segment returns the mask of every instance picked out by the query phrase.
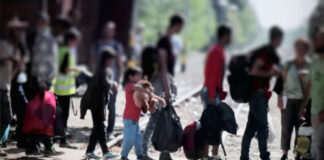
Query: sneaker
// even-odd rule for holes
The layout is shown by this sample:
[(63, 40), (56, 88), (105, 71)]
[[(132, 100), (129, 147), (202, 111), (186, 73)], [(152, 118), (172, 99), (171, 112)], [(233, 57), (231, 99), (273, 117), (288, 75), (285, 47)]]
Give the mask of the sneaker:
[(86, 154), (86, 159), (101, 159), (101, 157), (97, 155), (93, 152), (89, 153)]
[(216, 155), (217, 156), (213, 156), (212, 159), (213, 160), (222, 160), (220, 156)]
[(68, 142), (66, 143), (62, 143), (58, 146), (61, 148), (75, 149), (77, 149), (79, 148), (75, 146)]
[(155, 160), (147, 155), (144, 156), (143, 157), (142, 155), (141, 160)]
[(284, 154), (281, 158), (281, 160), (288, 160), (287, 154)]
[(0, 157), (6, 157), (7, 155), (7, 153), (0, 148)]
[(114, 133), (108, 133), (107, 136), (108, 134), (107, 139), (107, 140), (111, 140), (115, 138), (116, 137), (112, 134)]
[(45, 149), (44, 152), (44, 157), (48, 157), (55, 156), (63, 155), (64, 153), (65, 152), (61, 152), (55, 151), (57, 150), (53, 147), (49, 148), (51, 149)]
[(119, 160), (130, 160), (126, 157), (121, 157), (121, 159)]
[(110, 159), (118, 157), (118, 156), (111, 153), (112, 152), (108, 152), (104, 154), (102, 158), (105, 159)]

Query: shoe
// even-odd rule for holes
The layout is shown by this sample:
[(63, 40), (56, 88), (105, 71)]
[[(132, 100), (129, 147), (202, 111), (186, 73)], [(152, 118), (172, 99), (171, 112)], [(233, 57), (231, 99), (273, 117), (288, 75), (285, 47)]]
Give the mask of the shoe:
[(143, 157), (142, 155), (141, 160), (155, 160), (147, 155), (144, 156)]
[(56, 151), (57, 150), (53, 147), (49, 148), (51, 149), (45, 149), (44, 152), (44, 157), (58, 156), (64, 154), (64, 152), (60, 152)]
[(101, 159), (101, 157), (97, 155), (93, 152), (89, 153), (86, 153), (86, 159)]
[(288, 160), (287, 154), (284, 154), (281, 158), (281, 160)]
[(112, 134), (114, 133), (108, 133), (107, 140), (111, 140), (115, 138), (116, 137)]
[(58, 146), (61, 148), (75, 149), (77, 149), (79, 148), (75, 146), (68, 142), (66, 143), (62, 143)]
[(7, 155), (7, 153), (0, 148), (0, 157), (6, 157)]
[(119, 160), (130, 160), (126, 157), (121, 157), (121, 159)]
[(213, 160), (222, 160), (220, 156), (216, 155), (217, 156), (213, 156), (212, 159)]
[(104, 154), (102, 158), (105, 159), (110, 159), (118, 157), (118, 156), (111, 153), (112, 152), (108, 152)]
[(26, 155), (35, 155), (33, 156), (37, 155), (41, 155), (42, 153), (42, 151), (38, 149), (26, 149), (25, 152)]

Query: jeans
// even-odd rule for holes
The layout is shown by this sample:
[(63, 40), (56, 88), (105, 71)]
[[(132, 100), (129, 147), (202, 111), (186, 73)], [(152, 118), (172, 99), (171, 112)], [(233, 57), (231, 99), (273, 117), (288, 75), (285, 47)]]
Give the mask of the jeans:
[(59, 103), (60, 108), (61, 106), (62, 111), (62, 115), (65, 134), (66, 135), (61, 138), (61, 144), (67, 143), (66, 133), (67, 131), (67, 124), (70, 111), (70, 96), (57, 96), (58, 101)]
[[(202, 91), (201, 92), (201, 99), (204, 109), (206, 109), (209, 103), (209, 89), (207, 87), (203, 87)], [(216, 95), (215, 100), (216, 104), (217, 104), (221, 103), (221, 99), (220, 101), (219, 96), (216, 90)]]
[(321, 122), (319, 128), (319, 132), (318, 136), (319, 134), (318, 141), (319, 139), (318, 144), (319, 142), (318, 147), (318, 152), (319, 150), (317, 160), (324, 160), (324, 122)]
[(135, 146), (135, 152), (138, 158), (139, 157), (142, 155), (142, 134), (139, 127), (139, 122), (137, 121), (132, 120), (128, 119), (125, 119), (123, 120), (124, 124), (124, 132), (123, 130), (124, 136), (124, 140), (123, 140), (121, 156), (127, 158), (129, 153), (133, 146)]
[(109, 95), (110, 97), (108, 105), (108, 112), (109, 110), (108, 118), (108, 122), (107, 133), (109, 134), (113, 133), (115, 124), (116, 114), (116, 101), (117, 93), (112, 93)]
[(109, 151), (108, 149), (106, 137), (105, 127), (104, 120), (99, 120), (101, 119), (96, 118), (96, 114), (92, 111), (91, 113), (92, 113), (93, 126), (90, 137), (89, 142), (89, 146), (88, 144), (87, 151), (85, 152), (89, 153), (94, 152), (97, 142), (99, 142), (101, 149), (103, 154), (107, 153)]
[[(301, 106), (302, 100), (300, 100), (288, 99), (287, 106), (284, 110), (281, 111), (281, 124), (282, 128), (281, 133), (281, 149), (284, 150), (288, 151), (290, 149), (290, 145), (292, 133), (294, 128), (295, 128), (296, 133), (298, 133), (298, 130), (301, 124), (301, 122), (299, 119), (299, 113)], [(295, 143), (296, 145), (296, 141), (295, 139)]]
[(268, 130), (268, 120), (267, 116), (268, 110), (268, 100), (264, 91), (257, 91), (251, 98), (249, 102), (250, 107), (247, 125), (246, 128), (243, 138), (242, 142), (241, 155), (241, 160), (245, 160), (249, 158), (249, 150), (252, 138), (256, 135), (254, 134), (257, 133), (258, 145), (259, 143), (260, 158), (263, 160), (268, 160), (270, 155), (267, 148)]
[(151, 114), (148, 122), (143, 134), (142, 149), (142, 154), (143, 156), (147, 156), (148, 154), (148, 150), (151, 138), (152, 137), (155, 126), (157, 119), (159, 111), (160, 110), (156, 110), (156, 112), (152, 113)]
[(0, 123), (0, 136), (1, 138), (3, 134), (9, 124), (11, 123), (12, 117), (11, 103), (10, 100), (9, 91), (1, 89), (0, 90)]
[(312, 157), (317, 160), (319, 151), (318, 152), (319, 140), (319, 131), (320, 127), (319, 116), (317, 115), (312, 114), (311, 116), (311, 120), (313, 129), (312, 144), (311, 149), (312, 147), (311, 153)]

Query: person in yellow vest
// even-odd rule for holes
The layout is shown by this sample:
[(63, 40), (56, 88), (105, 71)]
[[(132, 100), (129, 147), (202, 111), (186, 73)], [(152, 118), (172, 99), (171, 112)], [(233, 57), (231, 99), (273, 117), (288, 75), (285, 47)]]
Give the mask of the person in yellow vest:
[(65, 148), (76, 149), (78, 148), (74, 146), (69, 143), (67, 139), (67, 123), (69, 115), (70, 105), (70, 97), (76, 93), (75, 74), (76, 71), (75, 66), (75, 60), (74, 55), (72, 50), (74, 47), (75, 49), (78, 44), (79, 39), (79, 35), (73, 32), (69, 32), (65, 35), (64, 44), (64, 45), (60, 47), (58, 57), (58, 73), (54, 80), (53, 84), (54, 84), (52, 89), (56, 96), (60, 107), (61, 107), (62, 111), (62, 116), (60, 117), (63, 121), (63, 125), (65, 133), (63, 137), (60, 140), (60, 147)]

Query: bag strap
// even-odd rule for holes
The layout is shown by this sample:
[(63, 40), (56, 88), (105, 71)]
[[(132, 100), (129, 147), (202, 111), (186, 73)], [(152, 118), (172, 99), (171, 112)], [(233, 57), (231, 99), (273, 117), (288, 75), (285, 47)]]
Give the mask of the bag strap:
[(72, 107), (72, 111), (75, 117), (76, 116), (77, 116), (78, 113), (74, 106), (73, 100), (70, 100), (71, 105)]

